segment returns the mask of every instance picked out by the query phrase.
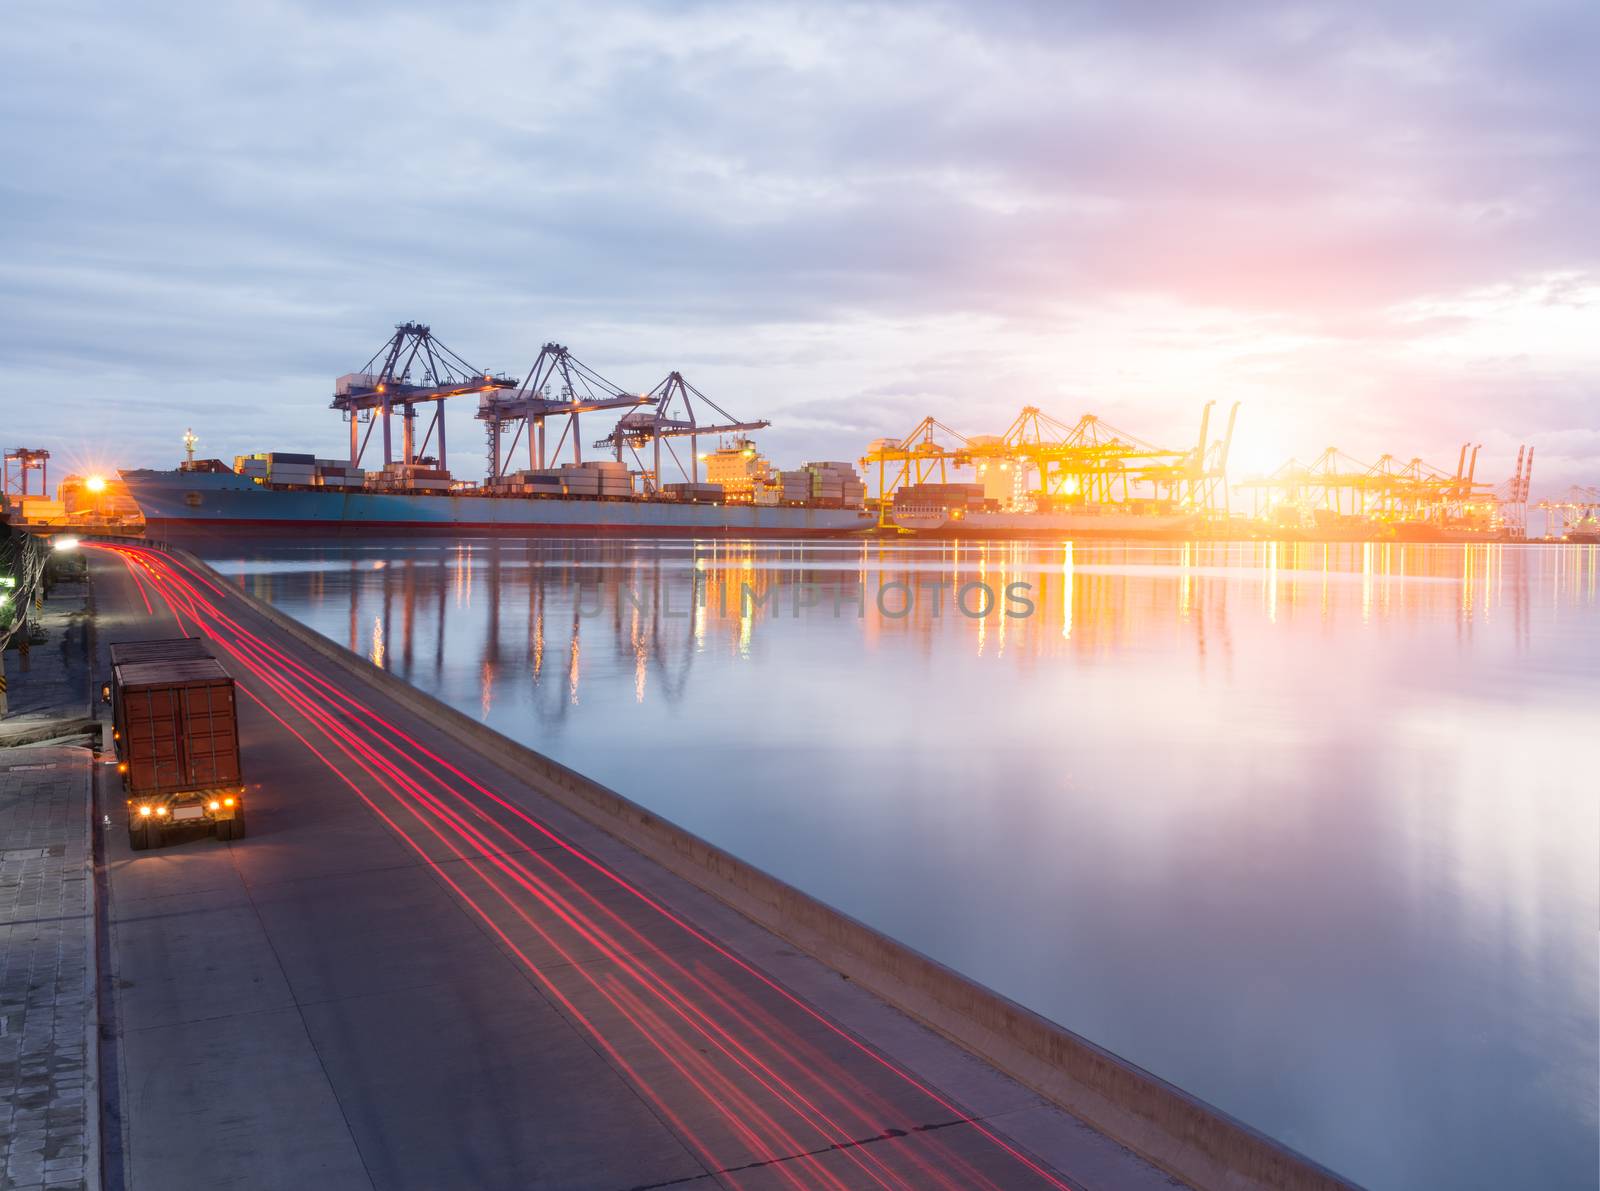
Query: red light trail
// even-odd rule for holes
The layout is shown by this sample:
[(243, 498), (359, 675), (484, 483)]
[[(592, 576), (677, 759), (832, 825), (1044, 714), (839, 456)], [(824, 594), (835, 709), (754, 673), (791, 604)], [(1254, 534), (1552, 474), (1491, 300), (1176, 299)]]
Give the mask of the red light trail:
[[(147, 583), (182, 626), (186, 618), (218, 644), (251, 679), (295, 711), (332, 747), (325, 752), (237, 674), (240, 690), (297, 740), (396, 834), (494, 935), (714, 1173), (736, 1184), (740, 1170), (767, 1165), (792, 1186), (846, 1189), (847, 1183), (821, 1160), (832, 1153), (851, 1165), (851, 1178), (883, 1187), (1000, 1187), (930, 1129), (962, 1125), (986, 1139), (1009, 1187), (1021, 1179), (1065, 1190), (1068, 1184), (989, 1128), (537, 818), (467, 774), (378, 713), (247, 628), (218, 606), (230, 593), (182, 561), (146, 547), (98, 545), (122, 557), (151, 615)], [(587, 870), (694, 941), (687, 960), (664, 948), (578, 878)], [(879, 1090), (820, 1045), (825, 1036), (844, 1043), (892, 1078)], [(763, 1005), (757, 991), (775, 994), (823, 1034), (810, 1040)], [(631, 1040), (643, 1041), (666, 1066), (647, 1073), (622, 1053)], [(393, 803), (383, 806), (330, 752), (341, 754)], [(558, 959), (542, 962), (529, 953), (534, 939)], [(425, 845), (431, 836), (451, 857), (440, 863)], [(712, 1123), (698, 1130), (686, 1123), (686, 1114)], [(595, 1013), (616, 1014), (616, 1026), (595, 1020)], [(675, 1111), (673, 1105), (700, 1107), (696, 1114)]]

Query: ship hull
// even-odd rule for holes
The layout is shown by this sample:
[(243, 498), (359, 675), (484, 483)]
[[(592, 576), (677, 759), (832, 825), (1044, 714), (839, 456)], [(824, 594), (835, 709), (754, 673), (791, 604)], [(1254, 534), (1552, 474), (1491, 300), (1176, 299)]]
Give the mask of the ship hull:
[(1195, 515), (1156, 515), (1113, 513), (1000, 513), (968, 512), (959, 518), (935, 514), (903, 514), (896, 517), (896, 524), (920, 536), (989, 539), (1057, 539), (1064, 538), (1166, 539), (1192, 536), (1201, 524)]
[(871, 518), (862, 510), (607, 499), (329, 491), (268, 488), (231, 473), (133, 471), (122, 474), (151, 534), (270, 533), (367, 535), (377, 533), (466, 533), (517, 536), (843, 536), (869, 527)]

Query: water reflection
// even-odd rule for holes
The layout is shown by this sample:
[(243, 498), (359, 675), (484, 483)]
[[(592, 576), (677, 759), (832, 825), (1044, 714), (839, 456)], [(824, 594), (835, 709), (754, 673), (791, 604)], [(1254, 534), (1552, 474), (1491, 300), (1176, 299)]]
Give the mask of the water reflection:
[[(892, 639), (922, 652), (966, 647), (977, 657), (1013, 658), (1030, 665), (1061, 656), (1113, 653), (1151, 632), (1174, 626), (1200, 662), (1227, 661), (1231, 613), (1272, 625), (1343, 621), (1453, 624), (1464, 643), (1482, 623), (1508, 620), (1516, 643), (1525, 648), (1534, 586), (1546, 592), (1555, 611), (1597, 606), (1598, 548), (1276, 543), (1193, 543), (1167, 548), (1126, 545), (955, 544), (917, 548), (880, 545), (777, 547), (748, 544), (541, 546), (490, 540), (373, 558), (374, 547), (279, 554), (248, 564), (255, 593), (274, 600), (281, 590), (326, 612), (330, 599), (347, 601), (346, 644), (411, 680), (442, 677), (449, 626), (470, 623), (481, 628), (476, 669), (491, 676), (509, 664), (540, 687), (548, 683), (547, 652), (555, 641), (559, 687), (577, 698), (585, 647), (631, 658), (636, 700), (683, 697), (694, 655), (709, 647), (747, 658), (759, 633), (792, 631), (795, 623), (851, 622), (866, 649)], [(358, 627), (369, 623), (370, 643), (363, 649)], [(400, 651), (385, 658), (386, 639)]]
[(481, 542), (273, 547), (218, 561), (261, 595), (387, 669), (1188, 1088), (1372, 1187), (1594, 1185), (1600, 826), (1591, 738), (1600, 702), (1600, 546), (1312, 544)]

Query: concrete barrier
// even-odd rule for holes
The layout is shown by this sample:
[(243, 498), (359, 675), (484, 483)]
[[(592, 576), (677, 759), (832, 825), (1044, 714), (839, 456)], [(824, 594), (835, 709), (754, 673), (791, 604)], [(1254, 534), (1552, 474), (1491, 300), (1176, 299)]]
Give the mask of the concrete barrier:
[(477, 754), (486, 757), (548, 797), (774, 932), (1187, 1184), (1208, 1191), (1271, 1189), (1290, 1191), (1350, 1191), (1355, 1185), (1154, 1075), (745, 862), (599, 784), (477, 722), (275, 609), (183, 550), (170, 552), (207, 575), (274, 625), (335, 666), (374, 687)]

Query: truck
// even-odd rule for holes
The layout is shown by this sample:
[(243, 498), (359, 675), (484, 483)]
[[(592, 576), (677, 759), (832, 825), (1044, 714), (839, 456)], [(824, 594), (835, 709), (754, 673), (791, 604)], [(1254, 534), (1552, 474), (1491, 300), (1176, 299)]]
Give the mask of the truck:
[(110, 680), (101, 693), (112, 704), (117, 765), (126, 797), (130, 847), (137, 851), (159, 847), (168, 831), (204, 825), (220, 840), (242, 839), (246, 833), (234, 681), (198, 638), (181, 638), (112, 643)]

